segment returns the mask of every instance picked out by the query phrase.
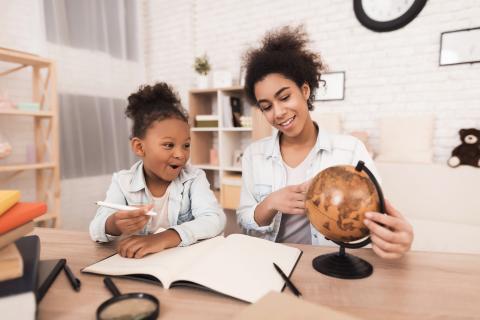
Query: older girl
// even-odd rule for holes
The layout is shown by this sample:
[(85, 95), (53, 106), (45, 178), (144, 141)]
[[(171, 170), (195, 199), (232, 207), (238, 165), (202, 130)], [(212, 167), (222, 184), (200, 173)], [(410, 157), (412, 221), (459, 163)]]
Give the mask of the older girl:
[[(356, 165), (359, 160), (363, 160), (368, 168), (378, 177), (374, 164), (362, 143), (352, 136), (331, 134), (321, 130), (311, 117), (309, 111), (313, 109), (314, 92), (318, 87), (321, 72), (325, 69), (324, 63), (319, 55), (307, 49), (308, 38), (302, 28), (293, 28), (285, 27), (266, 35), (260, 48), (249, 50), (245, 56), (246, 76), (246, 97), (261, 110), (265, 118), (277, 132), (272, 136), (253, 143), (244, 152), (242, 167), (243, 171), (242, 178), (243, 182), (239, 208), (237, 212), (237, 219), (247, 234), (258, 236), (272, 241), (293, 243), (326, 244), (326, 240), (309, 222), (305, 214), (305, 195), (309, 180), (320, 171), (328, 167), (338, 165)], [(371, 232), (372, 248), (382, 258), (398, 258), (410, 249), (413, 238), (413, 231), (411, 226), (405, 219), (388, 201), (386, 207), (387, 215), (376, 212), (367, 212), (365, 223)]]

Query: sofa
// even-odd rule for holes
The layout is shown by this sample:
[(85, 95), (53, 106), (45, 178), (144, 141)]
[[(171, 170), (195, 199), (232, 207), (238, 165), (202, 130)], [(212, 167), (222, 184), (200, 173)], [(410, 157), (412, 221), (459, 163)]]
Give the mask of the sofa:
[(376, 160), (376, 165), (382, 179), (382, 188), (386, 198), (407, 217), (413, 226), (415, 235), (412, 250), (460, 253), (473, 253), (480, 254), (480, 169), (466, 166), (451, 168), (446, 165), (435, 163), (426, 164), (418, 163), (382, 162)]

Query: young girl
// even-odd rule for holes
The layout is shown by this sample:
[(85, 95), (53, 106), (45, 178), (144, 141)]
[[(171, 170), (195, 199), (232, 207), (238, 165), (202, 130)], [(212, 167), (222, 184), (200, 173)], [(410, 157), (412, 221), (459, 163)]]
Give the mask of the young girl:
[[(278, 132), (272, 136), (253, 143), (245, 150), (242, 161), (242, 178), (243, 182), (240, 203), (237, 213), (238, 222), (248, 234), (279, 242), (316, 244), (328, 244), (326, 240), (309, 222), (305, 214), (305, 198), (309, 180), (322, 170), (328, 167), (338, 165), (356, 165), (359, 160), (363, 160), (368, 168), (378, 177), (374, 164), (362, 143), (354, 137), (345, 135), (335, 135), (324, 132), (312, 121), (309, 111), (313, 109), (314, 93), (325, 66), (319, 55), (305, 48), (309, 38), (301, 27), (297, 28), (285, 27), (266, 35), (260, 48), (251, 50), (245, 56), (246, 75), (245, 88), (247, 98), (261, 110), (265, 118)], [(398, 258), (408, 251), (413, 239), (412, 227), (392, 205), (386, 202), (387, 215), (376, 212), (367, 213), (365, 223), (370, 230), (373, 250), (380, 256), (386, 258)]]
[[(121, 256), (131, 258), (140, 258), (150, 253), (158, 252), (171, 247), (190, 245), (198, 240), (213, 237), (221, 233), (225, 225), (225, 215), (210, 188), (204, 172), (187, 165), (190, 152), (190, 132), (188, 122), (188, 117), (182, 107), (179, 99), (170, 86), (164, 83), (158, 83), (153, 86), (146, 86), (129, 96), (126, 114), (133, 122), (131, 141), (131, 147), (135, 155), (142, 159), (127, 170), (123, 170), (114, 174), (104, 202), (126, 205), (139, 206), (137, 211), (117, 211), (100, 206), (90, 225), (90, 234), (93, 240), (100, 242), (107, 242), (121, 235), (128, 236), (119, 242), (118, 252)], [(145, 214), (152, 208), (158, 215), (151, 217)]]

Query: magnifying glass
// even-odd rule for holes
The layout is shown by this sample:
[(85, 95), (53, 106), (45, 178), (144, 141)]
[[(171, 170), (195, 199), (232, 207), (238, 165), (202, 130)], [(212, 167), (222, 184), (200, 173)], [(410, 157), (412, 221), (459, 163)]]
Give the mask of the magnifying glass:
[(97, 309), (96, 316), (97, 320), (152, 320), (157, 319), (159, 312), (159, 306), (160, 304), (158, 299), (152, 295), (144, 293), (133, 293), (121, 294), (120, 292), (110, 277), (105, 277), (103, 281), (105, 285), (113, 295), (113, 297), (102, 303)]

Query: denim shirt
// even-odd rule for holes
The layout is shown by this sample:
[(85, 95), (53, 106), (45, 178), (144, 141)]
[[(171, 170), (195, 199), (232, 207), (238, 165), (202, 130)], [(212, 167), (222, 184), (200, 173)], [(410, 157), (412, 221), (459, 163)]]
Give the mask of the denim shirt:
[[(286, 186), (287, 174), (280, 151), (279, 139), (280, 135), (278, 132), (273, 135), (255, 142), (247, 147), (242, 158), (242, 186), (239, 207), (237, 211), (237, 221), (246, 234), (266, 239), (272, 241), (276, 240), (281, 223), (282, 213), (278, 211), (271, 224), (266, 226), (259, 226), (254, 219), (254, 212), (258, 204), (264, 200), (269, 194)], [(319, 130), (316, 142), (313, 148), (313, 155), (312, 160), (307, 170), (307, 180), (311, 179), (322, 170), (332, 166), (341, 165), (356, 165), (359, 160), (364, 161), (366, 166), (376, 177), (380, 181), (377, 171), (371, 158), (362, 142), (353, 136), (333, 134)], [(331, 244), (310, 223), (312, 245), (326, 245)]]
[[(223, 232), (226, 221), (226, 217), (210, 187), (209, 183), (204, 172), (200, 169), (187, 165), (181, 171), (178, 177), (171, 182), (169, 186), (168, 209), (168, 220), (170, 225), (181, 237), (180, 246), (187, 246), (199, 240), (214, 237)], [(128, 170), (123, 170), (114, 174), (109, 188), (106, 195), (105, 202), (124, 205), (143, 205), (153, 202), (147, 190), (143, 169), (143, 161), (138, 161)], [(99, 207), (94, 218), (90, 224), (90, 235), (93, 240), (99, 242), (107, 242), (117, 237), (105, 234), (105, 225), (107, 218), (117, 210), (103, 207)], [(139, 233), (144, 235), (154, 232), (148, 229), (149, 222)]]

